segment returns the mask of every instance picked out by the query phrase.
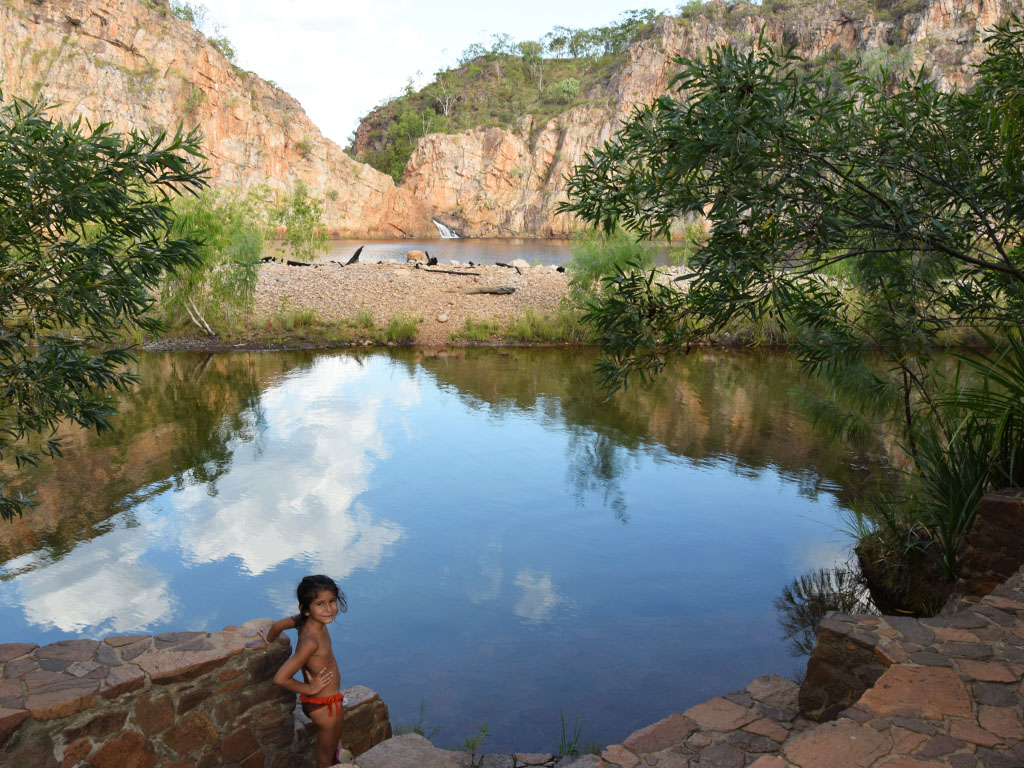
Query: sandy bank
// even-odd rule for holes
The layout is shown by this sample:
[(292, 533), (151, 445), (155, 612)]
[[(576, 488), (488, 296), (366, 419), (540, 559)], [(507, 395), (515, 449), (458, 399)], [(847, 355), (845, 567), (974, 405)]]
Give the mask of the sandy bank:
[[(510, 268), (493, 266), (438, 265), (418, 268), (410, 264), (378, 263), (358, 263), (347, 267), (331, 264), (315, 267), (293, 267), (269, 262), (262, 267), (256, 291), (254, 318), (258, 324), (272, 318), (283, 310), (310, 309), (323, 321), (336, 322), (354, 318), (361, 312), (369, 312), (379, 327), (395, 316), (421, 318), (416, 341), (424, 345), (447, 344), (452, 332), (463, 328), (467, 319), (495, 322), (504, 325), (531, 309), (544, 313), (556, 311), (568, 288), (568, 277), (551, 266)], [(513, 292), (504, 294), (470, 293), (466, 291), (511, 287)]]

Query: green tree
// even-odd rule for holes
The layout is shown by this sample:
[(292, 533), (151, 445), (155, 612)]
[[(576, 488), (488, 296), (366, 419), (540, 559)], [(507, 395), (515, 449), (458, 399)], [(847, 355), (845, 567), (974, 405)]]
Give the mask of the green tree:
[(578, 79), (574, 78), (566, 78), (553, 84), (549, 85), (544, 96), (550, 101), (563, 104), (569, 104), (579, 95), (580, 89), (580, 83)]
[[(129, 386), (137, 379), (125, 366), (133, 357), (123, 341), (132, 331), (156, 332), (160, 324), (149, 312), (160, 275), (197, 264), (197, 242), (173, 236), (171, 198), (182, 192), (196, 193), (205, 183), (198, 134), (118, 134), (105, 123), (89, 131), (80, 122), (53, 121), (44, 106), (16, 100), (0, 105), (0, 279), (0, 460), (13, 458), (18, 466), (61, 454), (55, 430), (66, 419), (88, 428), (107, 429), (112, 409), (106, 394)], [(9, 519), (22, 513), (31, 498), (7, 495), (0, 480), (0, 518)]]
[(272, 225), (279, 225), (285, 228), (284, 244), (288, 247), (292, 258), (306, 262), (315, 260), (318, 255), (327, 251), (328, 234), (323, 222), (324, 203), (310, 196), (307, 185), (300, 180), (296, 184), (291, 194), (270, 211), (270, 221)]
[(198, 263), (167, 274), (161, 285), (161, 308), (172, 324), (185, 318), (210, 335), (215, 333), (213, 326), (221, 322), (231, 322), (237, 314), (251, 308), (265, 242), (266, 207), (261, 199), (259, 190), (242, 197), (231, 190), (206, 190), (197, 197), (181, 197), (174, 202), (175, 218), (174, 235), (191, 237), (201, 243)]
[(208, 16), (208, 9), (203, 5), (199, 3), (192, 3), (181, 0), (172, 0), (170, 4), (170, 8), (172, 15), (187, 22), (197, 31), (201, 31), (205, 27)]
[(687, 215), (706, 215), (711, 226), (709, 239), (690, 258), (691, 271), (676, 285), (660, 285), (638, 271), (618, 274), (590, 317), (604, 336), (610, 381), (660, 370), (662, 349), (677, 349), (688, 341), (715, 334), (736, 320), (784, 323), (785, 338), (810, 369), (822, 371), (858, 358), (867, 347), (889, 349), (907, 393), (920, 385), (913, 363), (950, 327), (977, 325), (1008, 327), (1018, 324), (1024, 308), (1024, 180), (1019, 167), (1007, 162), (1006, 130), (996, 94), (1019, 93), (1024, 84), (1024, 68), (1010, 64), (1021, 56), (1024, 30), (1015, 19), (996, 30), (976, 86), (970, 93), (943, 93), (921, 76), (906, 80), (885, 70), (867, 75), (850, 62), (815, 68), (797, 57), (761, 44), (745, 55), (730, 47), (717, 47), (701, 60), (678, 60), (683, 70), (672, 83), (687, 99), (665, 97), (638, 111), (613, 141), (591, 154), (569, 180), (569, 201), (560, 208), (610, 231), (620, 225), (645, 237), (667, 235), (673, 223)]
[[(976, 500), (996, 478), (1024, 483), (1024, 463), (1001, 423), (1011, 411), (987, 411), (978, 404), (999, 389), (982, 385), (968, 398), (953, 396), (932, 353), (955, 329), (992, 332), (994, 340), (1014, 339), (1024, 316), (1024, 176), (1019, 138), (1024, 121), (1024, 27), (1015, 16), (993, 30), (975, 85), (969, 92), (943, 93), (921, 73), (908, 77), (879, 66), (866, 71), (853, 61), (815, 65), (760, 41), (749, 54), (718, 46), (700, 60), (679, 59), (682, 71), (672, 83), (684, 98), (665, 97), (638, 111), (612, 142), (591, 154), (568, 182), (569, 201), (560, 208), (611, 231), (618, 225), (647, 237), (667, 235), (675, 222), (687, 216), (707, 216), (711, 234), (689, 259), (690, 273), (667, 285), (640, 269), (622, 269), (608, 281), (587, 314), (606, 350), (602, 370), (610, 387), (661, 371), (664, 355), (742, 324), (788, 345), (806, 369), (828, 382), (824, 395), (806, 400), (816, 417), (848, 435), (882, 423), (896, 431), (913, 467), (903, 499), (917, 521), (889, 516), (904, 548), (924, 542), (941, 558), (946, 579), (954, 574), (959, 541), (969, 528)], [(1003, 363), (980, 363), (973, 373), (983, 379)], [(867, 351), (882, 351), (882, 365), (867, 363)], [(1006, 354), (1020, 358), (1021, 346), (1013, 343)]]

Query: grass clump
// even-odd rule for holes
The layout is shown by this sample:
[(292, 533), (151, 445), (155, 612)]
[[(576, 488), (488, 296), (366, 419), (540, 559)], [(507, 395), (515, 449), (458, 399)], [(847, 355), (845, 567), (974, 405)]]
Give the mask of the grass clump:
[(384, 327), (376, 329), (374, 333), (374, 339), (379, 343), (408, 344), (415, 340), (419, 325), (423, 318), (415, 318), (404, 315), (397, 315), (390, 318), (388, 322)]
[(315, 310), (310, 309), (292, 308), (285, 308), (278, 311), (272, 320), (272, 325), (275, 329), (287, 331), (293, 331), (297, 329), (307, 328), (318, 325), (320, 321), (318, 314)]
[(583, 324), (578, 313), (567, 309), (552, 313), (540, 313), (532, 308), (527, 308), (522, 315), (511, 323), (504, 331), (506, 338), (512, 341), (526, 343), (534, 342), (545, 343), (584, 343), (590, 339), (590, 329)]
[(474, 736), (466, 738), (463, 747), (467, 751), (471, 754), (474, 765), (476, 761), (476, 755), (480, 747), (491, 732), (485, 722), (478, 730)]
[(910, 467), (899, 472), (899, 485), (883, 502), (856, 512), (849, 524), (850, 531), (859, 541), (855, 550), (876, 602), (883, 610), (932, 615), (943, 605), (959, 574), (965, 539), (972, 528), (979, 500), (994, 489), (1024, 486), (1024, 339), (1016, 330), (1000, 339), (984, 334), (987, 350), (957, 353), (958, 369), (950, 379), (939, 384), (931, 401), (924, 406), (902, 446)]
[(571, 756), (591, 754), (599, 755), (603, 749), (603, 745), (597, 742), (582, 742), (582, 726), (579, 721), (579, 716), (575, 718), (571, 733), (567, 732), (564, 711), (560, 710), (561, 728), (561, 737), (557, 746), (557, 755), (562, 756)]
[(411, 725), (398, 725), (395, 729), (395, 734), (400, 735), (414, 733), (429, 739), (441, 731), (441, 726), (437, 725), (427, 725), (425, 719), (424, 711), (425, 707), (425, 702), (421, 698), (418, 721)]
[(482, 342), (493, 341), (497, 339), (500, 334), (500, 325), (496, 322), (485, 320), (476, 320), (471, 317), (466, 319), (463, 329), (451, 333), (449, 338), (453, 341)]
[(375, 326), (375, 322), (371, 311), (367, 308), (363, 307), (358, 310), (355, 316), (351, 319), (350, 323), (351, 327), (364, 330), (372, 330)]

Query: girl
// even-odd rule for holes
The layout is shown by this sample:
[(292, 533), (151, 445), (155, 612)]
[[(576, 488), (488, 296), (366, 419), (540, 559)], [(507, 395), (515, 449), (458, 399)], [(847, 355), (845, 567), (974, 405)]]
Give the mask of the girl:
[[(327, 768), (334, 765), (341, 734), (344, 716), (343, 697), (339, 690), (339, 673), (327, 627), (339, 613), (347, 610), (346, 599), (332, 579), (323, 575), (304, 576), (297, 588), (299, 611), (297, 615), (281, 619), (274, 623), (265, 638), (268, 643), (273, 642), (284, 629), (298, 629), (298, 638), (294, 653), (275, 674), (274, 682), (288, 690), (299, 694), (303, 711), (313, 722), (317, 729), (316, 759), (318, 768)], [(305, 682), (295, 681), (294, 676), (301, 668)]]

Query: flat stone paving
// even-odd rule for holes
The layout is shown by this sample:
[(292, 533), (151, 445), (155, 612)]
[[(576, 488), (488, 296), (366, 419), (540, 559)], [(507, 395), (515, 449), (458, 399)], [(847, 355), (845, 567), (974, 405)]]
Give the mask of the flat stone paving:
[[(882, 768), (1024, 768), (1024, 722), (1022, 716), (1024, 665), (1024, 567), (987, 597), (954, 602), (938, 617), (926, 619), (832, 614), (821, 623), (826, 629), (845, 638), (851, 650), (858, 646), (872, 651), (882, 668), (881, 677), (833, 721), (818, 724), (798, 714), (798, 685), (775, 674), (757, 678), (744, 689), (704, 702), (633, 733), (621, 744), (607, 747), (600, 756), (558, 757), (551, 755), (486, 755), (475, 759), (477, 768), (515, 768), (538, 765), (587, 768)], [(420, 738), (394, 744), (406, 755), (429, 752), (431, 765), (469, 768), (475, 764), (468, 754), (444, 752)], [(406, 765), (385, 756), (386, 741), (355, 760), (360, 768)]]

